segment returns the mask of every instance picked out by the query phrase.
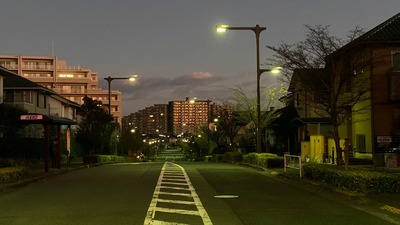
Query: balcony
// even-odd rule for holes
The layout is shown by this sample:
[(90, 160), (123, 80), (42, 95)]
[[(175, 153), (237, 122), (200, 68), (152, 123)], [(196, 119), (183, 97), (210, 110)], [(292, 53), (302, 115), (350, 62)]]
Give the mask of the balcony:
[(82, 70), (82, 67), (78, 65), (79, 66), (57, 66), (57, 70), (79, 70), (77, 71)]
[(22, 68), (24, 70), (47, 70), (52, 71), (54, 67), (53, 65), (23, 65)]
[(18, 70), (18, 65), (14, 64), (13, 65), (7, 64), (0, 64), (0, 66), (1, 66), (9, 70)]

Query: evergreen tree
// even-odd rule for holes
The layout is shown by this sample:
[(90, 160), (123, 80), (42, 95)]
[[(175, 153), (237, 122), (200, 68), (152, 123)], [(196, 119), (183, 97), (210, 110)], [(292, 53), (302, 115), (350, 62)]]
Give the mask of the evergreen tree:
[(110, 154), (111, 138), (113, 133), (116, 129), (116, 124), (111, 122), (113, 122), (113, 118), (109, 114), (102, 106), (101, 101), (97, 101), (90, 98), (86, 96), (80, 112), (81, 120), (78, 125), (76, 139), (81, 148), (83, 154)]

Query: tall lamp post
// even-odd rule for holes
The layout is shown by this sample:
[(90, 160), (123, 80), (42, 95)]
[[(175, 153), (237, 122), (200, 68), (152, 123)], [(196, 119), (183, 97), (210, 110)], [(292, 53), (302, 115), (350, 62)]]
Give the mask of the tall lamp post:
[(111, 82), (114, 80), (126, 80), (135, 81), (137, 77), (137, 75), (133, 75), (129, 77), (113, 77), (107, 76), (109, 77), (104, 78), (108, 83), (108, 107), (109, 115), (111, 115)]
[(256, 112), (257, 116), (256, 131), (256, 150), (257, 152), (261, 152), (261, 116), (260, 95), (260, 77), (262, 73), (266, 72), (279, 73), (280, 68), (270, 69), (261, 69), (260, 66), (259, 45), (259, 41), (260, 33), (265, 30), (266, 30), (266, 27), (260, 27), (258, 24), (254, 27), (230, 27), (227, 25), (220, 25), (216, 26), (216, 31), (220, 33), (225, 32), (228, 30), (249, 30), (254, 32), (255, 33), (256, 41), (256, 66), (257, 70), (256, 74), (257, 86), (257, 107)]

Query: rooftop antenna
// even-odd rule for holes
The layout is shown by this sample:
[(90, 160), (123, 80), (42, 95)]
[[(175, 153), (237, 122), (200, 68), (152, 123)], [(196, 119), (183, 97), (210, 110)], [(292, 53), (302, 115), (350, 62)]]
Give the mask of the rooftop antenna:
[(52, 55), (54, 58), (54, 40), (52, 40), (52, 45), (51, 43), (52, 49)]

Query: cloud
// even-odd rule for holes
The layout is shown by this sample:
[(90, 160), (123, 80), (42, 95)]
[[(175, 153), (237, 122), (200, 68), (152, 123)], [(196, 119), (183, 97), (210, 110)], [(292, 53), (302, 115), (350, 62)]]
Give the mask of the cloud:
[[(134, 83), (126, 82), (116, 82), (112, 84), (112, 90), (119, 90), (122, 92), (123, 104), (123, 114), (125, 115), (156, 104), (166, 104), (170, 101), (179, 100), (183, 100), (187, 97), (196, 97), (199, 99), (209, 99), (215, 102), (224, 102), (232, 95), (232, 88), (239, 86), (251, 89), (255, 87), (255, 74), (251, 72), (239, 74), (235, 76), (227, 77), (216, 76), (209, 72), (192, 72), (194, 73), (178, 76), (163, 77), (159, 76), (142, 75)], [(266, 82), (265, 78), (263, 78), (263, 82)]]
[(206, 79), (211, 78), (214, 76), (211, 73), (207, 72), (193, 72), (192, 75), (193, 78), (196, 79)]

